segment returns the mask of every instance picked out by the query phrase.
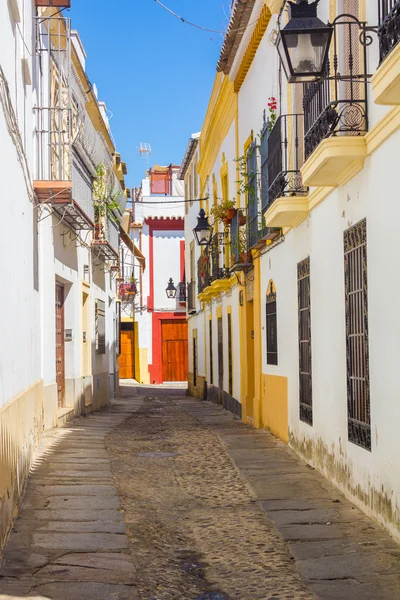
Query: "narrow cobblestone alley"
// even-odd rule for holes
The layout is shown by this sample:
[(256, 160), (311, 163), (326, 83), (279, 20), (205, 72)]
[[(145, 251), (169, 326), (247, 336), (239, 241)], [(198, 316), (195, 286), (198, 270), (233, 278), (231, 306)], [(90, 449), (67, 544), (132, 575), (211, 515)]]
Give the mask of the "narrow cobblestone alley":
[(103, 600), (271, 600), (320, 598), (325, 600), (400, 600), (400, 547), (380, 528), (343, 498), (324, 478), (301, 462), (289, 448), (266, 432), (253, 430), (218, 406), (186, 397), (182, 388), (122, 386), (123, 398), (104, 411), (75, 421), (71, 426), (51, 432), (41, 444), (16, 523), (7, 547), (0, 580), (0, 599)]

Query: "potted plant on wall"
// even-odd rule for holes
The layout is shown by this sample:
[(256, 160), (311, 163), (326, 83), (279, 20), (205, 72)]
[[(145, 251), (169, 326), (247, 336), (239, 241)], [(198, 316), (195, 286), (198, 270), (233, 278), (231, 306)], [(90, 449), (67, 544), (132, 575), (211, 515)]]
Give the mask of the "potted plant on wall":
[(216, 221), (222, 221), (225, 225), (229, 225), (236, 212), (235, 207), (235, 200), (222, 200), (220, 203), (212, 207), (210, 211)]

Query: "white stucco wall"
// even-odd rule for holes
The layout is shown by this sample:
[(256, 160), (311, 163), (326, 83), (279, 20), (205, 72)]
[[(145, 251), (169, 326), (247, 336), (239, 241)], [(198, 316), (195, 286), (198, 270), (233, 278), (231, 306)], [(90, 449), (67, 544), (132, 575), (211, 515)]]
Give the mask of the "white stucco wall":
[[(0, 300), (0, 329), (1, 333), (0, 356), (0, 407), (41, 380), (40, 351), (40, 312), (38, 272), (38, 256), (36, 222), (36, 211), (26, 188), (30, 185), (28, 172), (26, 182), (14, 143), (7, 129), (2, 105), (0, 102), (0, 174), (3, 215), (0, 224), (0, 260), (3, 285)], [(14, 114), (17, 119), (24, 150), (29, 165), (32, 157), (32, 138), (30, 134), (32, 127), (32, 87), (24, 83), (21, 60), (26, 55), (31, 70), (32, 65), (6, 1), (0, 5), (0, 48), (1, 64), (9, 91)], [(19, 26), (29, 49), (31, 42), (32, 5), (26, 2), (24, 12), (19, 2), (21, 20)], [(5, 94), (4, 82), (1, 88)]]

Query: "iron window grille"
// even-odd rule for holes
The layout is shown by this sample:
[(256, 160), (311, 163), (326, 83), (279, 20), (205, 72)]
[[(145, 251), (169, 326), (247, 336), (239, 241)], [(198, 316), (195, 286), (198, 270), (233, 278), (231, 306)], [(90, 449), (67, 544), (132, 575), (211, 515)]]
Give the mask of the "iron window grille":
[(276, 293), (271, 282), (269, 291), (266, 300), (266, 332), (267, 334), (266, 339), (267, 345), (267, 364), (274, 365), (278, 365), (278, 354), (277, 331), (277, 306)]
[(310, 260), (309, 257), (299, 263), (297, 267), (298, 285), (298, 317), (299, 339), (299, 391), (300, 413), (300, 419), (310, 425), (313, 424), (312, 393), (312, 361), (311, 338), (311, 314), (310, 291)]
[(193, 386), (196, 387), (197, 383), (197, 338), (193, 336)]
[(304, 126), (304, 118), (302, 114), (287, 114), (279, 117), (276, 122), (268, 138), (268, 179), (269, 183), (268, 194), (268, 205), (272, 204), (278, 197), (300, 195), (306, 195), (308, 191), (303, 185), (300, 169), (303, 164), (304, 154), (303, 146)]
[(257, 247), (263, 234), (262, 227), (263, 217), (259, 210), (258, 185), (257, 156), (257, 146), (256, 142), (253, 142), (248, 149), (246, 157), (247, 177), (247, 215), (248, 225), (249, 247), (251, 249)]
[(231, 252), (230, 271), (233, 272), (241, 270), (248, 270), (252, 265), (252, 260), (249, 245), (248, 224), (247, 209), (241, 209), (236, 211), (236, 213), (231, 222), (230, 229), (230, 246)]
[(327, 62), (325, 77), (314, 83), (304, 84), (304, 93), (303, 100), (305, 133), (304, 142), (305, 160), (309, 157), (323, 140), (331, 136), (346, 135), (360, 136), (365, 134), (368, 129), (367, 84), (370, 77), (367, 73), (367, 45), (362, 41), (366, 34), (365, 24), (359, 22), (353, 15), (343, 15), (333, 24), (332, 49), (332, 60)]
[(232, 343), (232, 320), (231, 313), (228, 313), (227, 317), (228, 333), (228, 391), (231, 396), (233, 395), (233, 366)]
[(228, 230), (222, 232), (218, 232), (213, 235), (210, 246), (211, 252), (211, 281), (229, 278), (230, 276), (230, 271), (227, 265), (227, 255), (225, 251), (229, 244), (229, 235)]
[(210, 252), (208, 248), (205, 248), (198, 260), (197, 266), (198, 270), (198, 292), (199, 294), (207, 287), (211, 284), (210, 261)]
[(378, 0), (378, 21), (379, 27), (378, 32), (379, 42), (380, 62), (383, 61), (400, 41), (400, 0)]
[(117, 301), (116, 306), (116, 354), (119, 356), (121, 353), (121, 303)]
[(178, 283), (177, 290), (177, 298), (179, 303), (186, 303), (187, 299), (186, 292), (186, 285), (185, 281), (183, 281)]
[(106, 342), (105, 319), (105, 302), (101, 300), (97, 299), (95, 302), (95, 350), (97, 354), (106, 354)]
[(210, 318), (209, 323), (209, 340), (210, 350), (209, 357), (210, 377), (210, 384), (213, 384), (213, 334), (212, 321)]
[(195, 313), (196, 311), (196, 297), (195, 288), (196, 284), (195, 281), (192, 281), (188, 283), (188, 291), (187, 289), (188, 302), (187, 309), (189, 314)]
[(368, 331), (367, 267), (367, 240), (366, 221), (365, 219), (344, 232), (344, 260), (345, 282), (346, 335), (347, 375), (348, 419), (348, 436), (350, 441), (366, 449), (371, 450), (370, 397), (369, 364)]

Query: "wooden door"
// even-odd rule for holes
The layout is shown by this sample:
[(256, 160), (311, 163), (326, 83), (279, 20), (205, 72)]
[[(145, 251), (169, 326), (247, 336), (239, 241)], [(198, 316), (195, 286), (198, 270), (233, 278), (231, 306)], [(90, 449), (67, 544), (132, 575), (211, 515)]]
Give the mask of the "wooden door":
[(188, 329), (187, 322), (183, 320), (165, 320), (161, 322), (162, 336), (162, 369), (164, 382), (187, 381), (188, 365)]
[(65, 361), (64, 338), (64, 288), (61, 284), (56, 284), (55, 297), (56, 331), (56, 378), (58, 397), (58, 405), (60, 409), (64, 406), (65, 388)]
[(223, 359), (223, 328), (222, 317), (217, 319), (218, 343), (218, 385), (220, 393), (220, 401), (222, 401), (223, 389), (224, 370)]
[(120, 379), (131, 379), (135, 378), (135, 358), (134, 335), (134, 322), (121, 322), (121, 351), (119, 361), (120, 369), (119, 371)]

